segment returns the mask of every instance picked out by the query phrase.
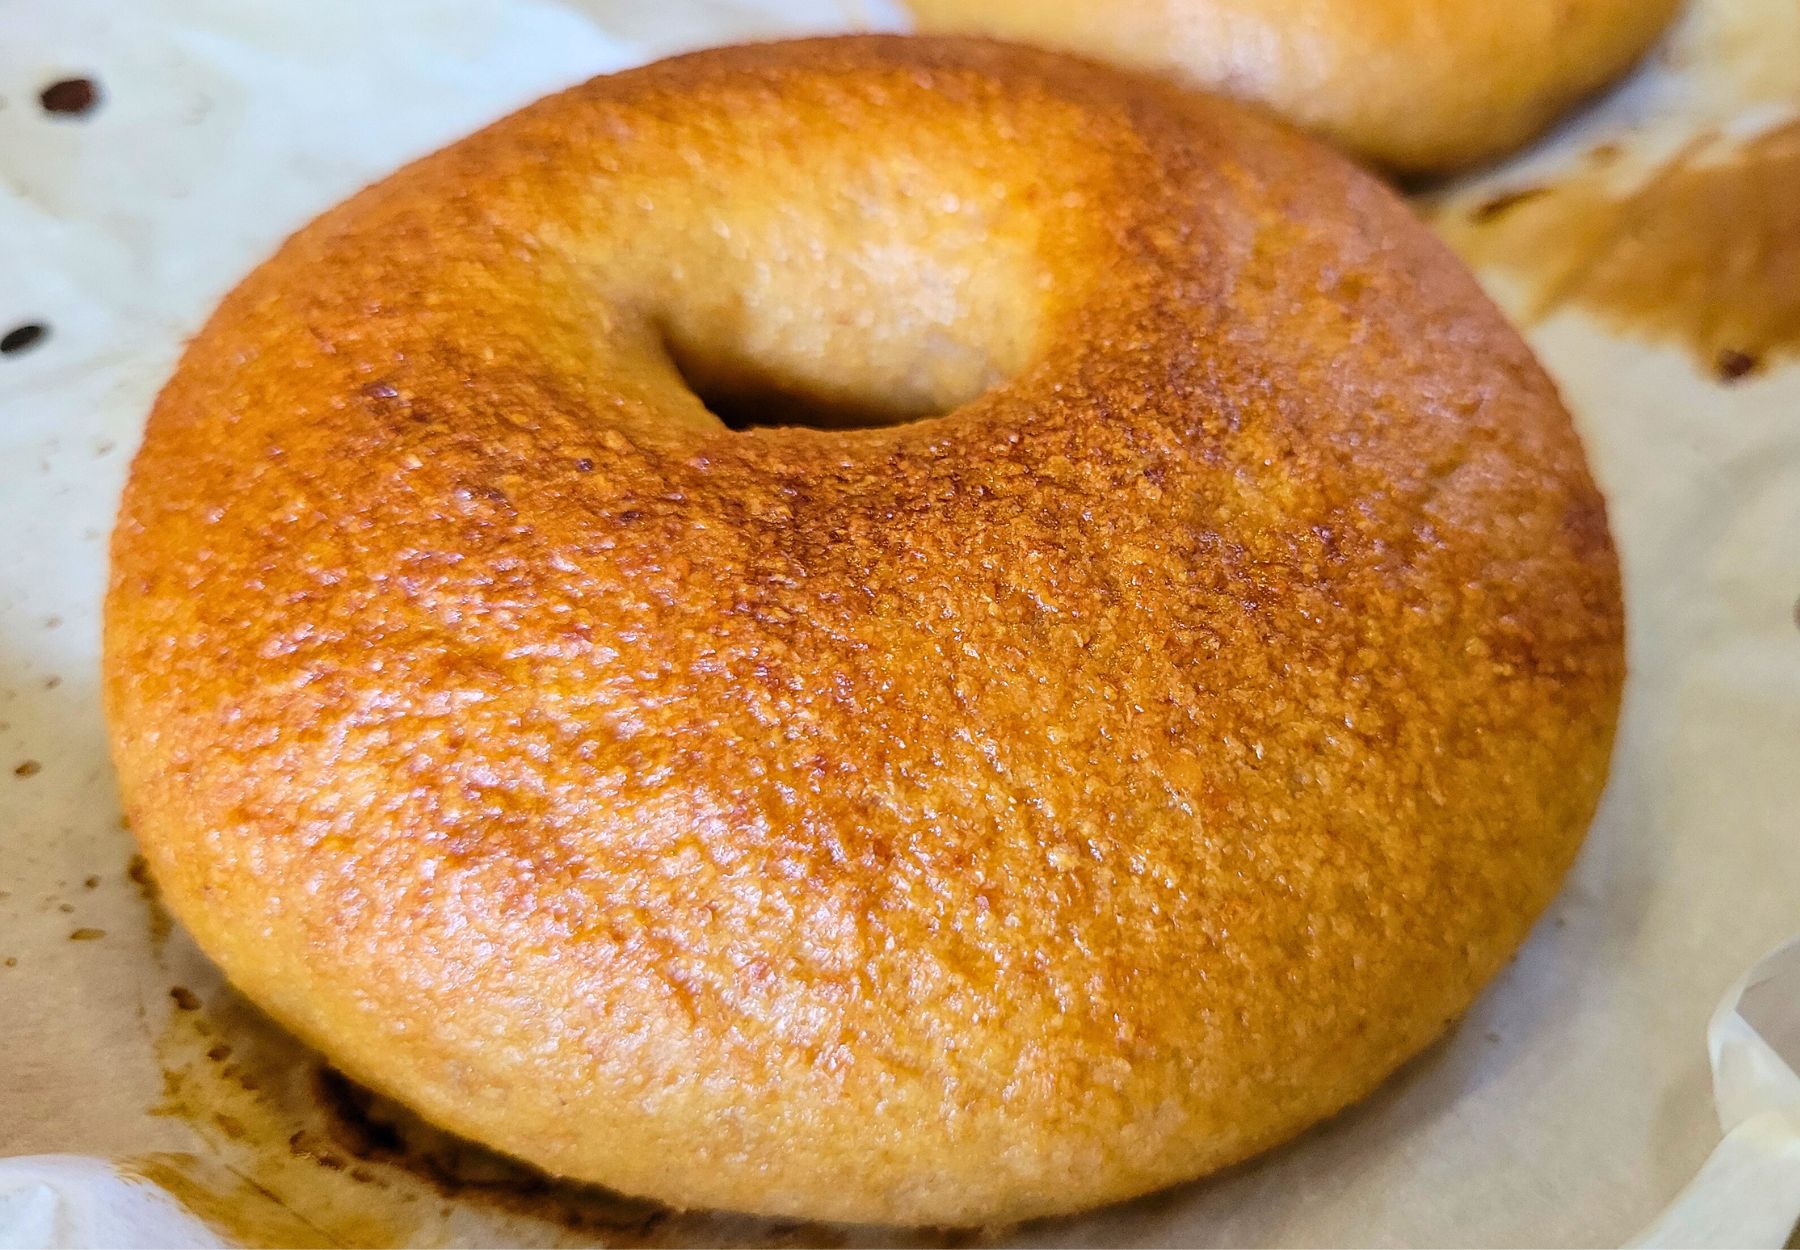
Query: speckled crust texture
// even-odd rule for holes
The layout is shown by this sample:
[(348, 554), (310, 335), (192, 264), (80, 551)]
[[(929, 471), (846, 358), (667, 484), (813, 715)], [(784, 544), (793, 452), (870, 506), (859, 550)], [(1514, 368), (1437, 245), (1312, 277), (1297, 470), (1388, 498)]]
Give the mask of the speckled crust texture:
[[(857, 38), (717, 50), (586, 83), (403, 170), (307, 227), (224, 301), (157, 402), (117, 524), (104, 653), (108, 709), (127, 812), (172, 908), (240, 988), (349, 1071), (448, 1127), (550, 1170), (678, 1204), (850, 1220), (968, 1223), (1068, 1211), (1193, 1177), (1263, 1149), (1354, 1100), (1445, 1028), (1513, 952), (1572, 858), (1602, 787), (1622, 673), (1620, 589), (1601, 502), (1553, 386), (1468, 276), (1384, 188), (1327, 151), (1232, 105), (1072, 59), (982, 41)], [(686, 385), (676, 360), (708, 390), (796, 394), (905, 422), (858, 429), (724, 428)]]
[(1679, 7), (1682, 0), (907, 0), (921, 31), (999, 36), (1081, 53), (1171, 75), (1189, 84), (1257, 102), (1382, 166), (1412, 173), (1445, 172), (1502, 154), (1532, 138), (1578, 101), (1619, 76), (1643, 54)]

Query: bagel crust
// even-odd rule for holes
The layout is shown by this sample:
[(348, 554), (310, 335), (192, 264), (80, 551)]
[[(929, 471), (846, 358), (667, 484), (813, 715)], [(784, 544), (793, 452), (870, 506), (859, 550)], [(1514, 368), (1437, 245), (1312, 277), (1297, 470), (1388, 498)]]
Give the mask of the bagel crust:
[[(451, 1129), (550, 1171), (679, 1205), (838, 1220), (962, 1224), (1067, 1212), (1191, 1178), (1269, 1147), (1364, 1094), (1469, 1006), (1552, 896), (1601, 794), (1622, 678), (1620, 585), (1601, 500), (1552, 384), (1467, 274), (1383, 186), (1317, 145), (1228, 103), (1057, 55), (979, 41), (866, 37), (718, 49), (599, 79), (543, 101), (373, 186), (299, 233), (223, 302), (156, 403), (115, 530), (104, 656), (109, 719), (127, 813), (171, 908), (240, 989), (351, 1074)], [(846, 414), (865, 428), (725, 427), (688, 384)]]
[(1191, 85), (1259, 103), (1378, 165), (1410, 174), (1446, 172), (1504, 154), (1531, 139), (1577, 102), (1616, 78), (1643, 54), (1677, 10), (1681, 0), (906, 0), (923, 32), (991, 35), (1077, 52), (1172, 76)]

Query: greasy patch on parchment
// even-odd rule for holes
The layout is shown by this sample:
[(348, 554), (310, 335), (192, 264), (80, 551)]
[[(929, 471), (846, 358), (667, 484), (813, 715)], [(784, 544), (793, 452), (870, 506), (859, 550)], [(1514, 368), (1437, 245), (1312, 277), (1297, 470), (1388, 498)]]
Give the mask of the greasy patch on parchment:
[(1621, 333), (1686, 345), (1720, 381), (1731, 382), (1764, 369), (1773, 358), (1800, 354), (1800, 119), (1738, 141), (1710, 131), (1689, 142), (1646, 175), (1622, 175), (1605, 154), (1555, 182), (1519, 187), (1477, 203), (1454, 205), (1436, 214), (1433, 223), (1454, 249), (1476, 268), (1496, 269), (1525, 282), (1528, 294), (1519, 314), (1533, 324), (1566, 307), (1584, 308)]

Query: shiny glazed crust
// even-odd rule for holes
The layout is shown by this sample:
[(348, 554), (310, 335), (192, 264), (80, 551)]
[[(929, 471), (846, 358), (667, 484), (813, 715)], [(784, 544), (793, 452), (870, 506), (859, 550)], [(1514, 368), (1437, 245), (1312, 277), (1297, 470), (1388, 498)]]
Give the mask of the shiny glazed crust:
[[(115, 532), (104, 658), (109, 719), (128, 814), (171, 907), (240, 988), (347, 1070), (450, 1128), (550, 1170), (676, 1204), (850, 1220), (969, 1223), (1072, 1210), (1190, 1178), (1268, 1147), (1362, 1095), (1450, 1023), (1508, 958), (1557, 887), (1601, 792), (1622, 674), (1620, 588), (1601, 501), (1553, 385), (1464, 271), (1384, 187), (1313, 143), (1228, 104), (1064, 57), (980, 41), (859, 38), (720, 49), (593, 81), (531, 107), (369, 189), (299, 233), (223, 302), (156, 403)], [(791, 394), (904, 423), (857, 429), (724, 428), (681, 372), (711, 393)]]
[(1676, 11), (1681, 0), (906, 0), (923, 32), (991, 35), (1057, 48), (1170, 74), (1184, 82), (1259, 103), (1382, 166), (1405, 172), (1443, 172), (1497, 156), (1529, 140), (1579, 100), (1614, 79), (1638, 59)]

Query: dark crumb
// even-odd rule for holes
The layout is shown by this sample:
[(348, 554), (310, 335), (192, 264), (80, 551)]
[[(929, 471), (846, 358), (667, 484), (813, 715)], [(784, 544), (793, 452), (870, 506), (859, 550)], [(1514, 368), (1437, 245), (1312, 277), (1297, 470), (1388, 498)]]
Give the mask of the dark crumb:
[(1477, 205), (1470, 213), (1469, 218), (1472, 222), (1485, 223), (1495, 219), (1521, 204), (1547, 193), (1551, 188), (1540, 186), (1518, 189), (1495, 196)]
[(94, 890), (100, 885), (101, 879), (98, 875), (91, 875), (83, 880), (83, 887), (88, 890)]
[(353, 1180), (363, 1183), (373, 1183), (376, 1179), (375, 1174), (365, 1167), (357, 1166), (350, 1169), (349, 1174)]
[(235, 1140), (241, 1140), (245, 1134), (245, 1130), (241, 1121), (225, 1113), (215, 1113), (213, 1117), (214, 1121), (227, 1136)]
[(15, 327), (0, 337), (0, 353), (9, 355), (22, 352), (30, 348), (44, 338), (48, 330), (42, 323), (26, 323)]
[(0, 965), (8, 968), (12, 968), (17, 966), (18, 961), (16, 957), (7, 957), (3, 960), (0, 960)]
[(15, 766), (13, 771), (15, 776), (22, 778), (28, 778), (36, 775), (41, 771), (42, 765), (37, 760), (25, 760)]
[(130, 861), (127, 872), (128, 878), (141, 887), (150, 888), (154, 885), (149, 873), (147, 862), (141, 855), (134, 855)]
[(100, 94), (96, 83), (91, 78), (77, 77), (57, 81), (44, 88), (39, 95), (40, 104), (47, 113), (69, 116), (84, 116), (96, 108), (100, 100)]
[(84, 927), (72, 931), (69, 935), (69, 941), (91, 941), (103, 938), (106, 934), (105, 929)]
[(1722, 382), (1733, 382), (1755, 372), (1761, 365), (1760, 359), (1753, 354), (1735, 349), (1726, 348), (1720, 350), (1714, 358), (1713, 367), (1715, 375)]
[(48, 690), (53, 690), (60, 686), (62, 680), (59, 675), (51, 675), (45, 681), (43, 689)]
[(1618, 158), (1622, 151), (1621, 146), (1615, 142), (1604, 142), (1590, 149), (1587, 154), (1588, 158), (1595, 163), (1608, 163)]
[(169, 994), (181, 1011), (195, 1011), (201, 1007), (201, 1000), (190, 990), (185, 987), (179, 986), (170, 989)]
[(226, 1043), (216, 1043), (205, 1053), (208, 1059), (215, 1062), (221, 1062), (230, 1057), (233, 1049)]
[(1502, 1035), (1494, 1031), (1488, 1031), (1485, 1035), (1487, 1041), (1491, 1043), (1498, 1044), (1502, 1039)]
[(52, 615), (45, 618), (44, 627), (47, 629), (56, 629), (60, 627), (63, 622), (63, 618), (59, 615)]
[(58, 905), (58, 910), (65, 914), (72, 914), (75, 909), (73, 904), (65, 902)]

